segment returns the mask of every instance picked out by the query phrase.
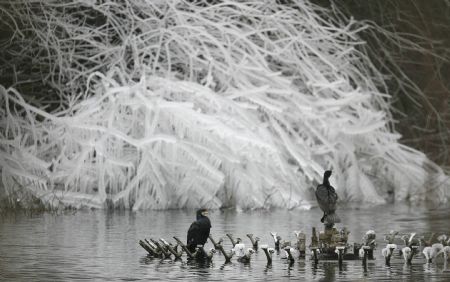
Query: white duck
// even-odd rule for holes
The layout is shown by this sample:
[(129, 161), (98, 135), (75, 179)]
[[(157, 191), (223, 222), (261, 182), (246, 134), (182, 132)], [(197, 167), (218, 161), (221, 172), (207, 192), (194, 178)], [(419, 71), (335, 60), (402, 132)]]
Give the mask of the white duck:
[(385, 261), (386, 265), (389, 265), (390, 263), (390, 259), (393, 253), (393, 251), (397, 249), (397, 245), (395, 244), (387, 244), (385, 248), (383, 248), (381, 252), (383, 256), (384, 258), (385, 256)]
[(233, 247), (232, 252), (236, 255), (237, 259), (237, 261), (247, 263), (245, 262), (249, 262), (251, 258), (251, 256), (255, 251), (251, 248), (247, 248), (249, 249), (245, 250), (245, 244), (241, 243), (238, 243)]
[(442, 253), (444, 258), (444, 262), (447, 262), (450, 256), (450, 246), (444, 246), (442, 250), (438, 253), (438, 255)]
[(359, 254), (359, 258), (362, 258), (360, 259), (364, 258), (365, 252), (363, 248), (360, 248), (358, 254)]
[(439, 252), (444, 248), (443, 244), (439, 243), (436, 243), (430, 246), (425, 246), (422, 251), (423, 254), (427, 260), (428, 263), (432, 263), (433, 259), (435, 259)]
[(423, 248), (422, 252), (426, 259), (428, 263), (431, 263), (432, 261), (432, 250), (431, 246), (427, 246)]
[(402, 254), (405, 261), (405, 263), (410, 264), (412, 259), (412, 251), (410, 247), (406, 246), (407, 247), (402, 248)]
[(433, 243), (431, 247), (432, 249), (432, 257), (433, 261), (440, 253), (443, 253), (444, 245), (441, 243), (434, 243), (434, 245)]

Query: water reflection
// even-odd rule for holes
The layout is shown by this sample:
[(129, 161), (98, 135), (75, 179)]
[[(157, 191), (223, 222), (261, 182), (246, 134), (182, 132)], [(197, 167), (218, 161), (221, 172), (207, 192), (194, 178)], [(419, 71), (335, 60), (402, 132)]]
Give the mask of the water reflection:
[(272, 264), (266, 264), (266, 266), (264, 270), (265, 275), (266, 274), (270, 272), (271, 272), (272, 268)]
[[(389, 267), (385, 266), (380, 251), (383, 245), (383, 234), (394, 228), (401, 232), (429, 232), (444, 233), (450, 230), (448, 216), (450, 209), (430, 209), (396, 205), (359, 209), (340, 210), (340, 214), (349, 229), (351, 242), (360, 241), (363, 234), (371, 228), (377, 232), (378, 247), (375, 260), (369, 260), (365, 266), (359, 261), (344, 261), (342, 265), (335, 261), (320, 261), (316, 265), (309, 257), (292, 263), (273, 253), (273, 264), (268, 264), (261, 248), (254, 254), (250, 263), (239, 263), (233, 259), (231, 263), (226, 263), (222, 255), (216, 252), (212, 262), (187, 261), (185, 256), (179, 260), (149, 258), (137, 242), (145, 238), (163, 238), (172, 242), (172, 235), (184, 239), (187, 229), (194, 218), (194, 212), (185, 210), (160, 212), (154, 211), (137, 212), (119, 211), (114, 212), (90, 211), (69, 212), (57, 216), (50, 214), (31, 215), (16, 213), (3, 215), (0, 221), (0, 281), (27, 280), (52, 280), (56, 281), (80, 279), (103, 281), (149, 279), (171, 281), (200, 280), (211, 281), (234, 280), (265, 280), (298, 279), (326, 281), (342, 281), (368, 279), (379, 280), (450, 280), (449, 264), (439, 261), (429, 264), (418, 254), (411, 265), (406, 265), (398, 251), (394, 254)], [(294, 230), (302, 230), (309, 235), (313, 226), (320, 227), (318, 220), (321, 215), (319, 210), (306, 211), (256, 211), (241, 213), (230, 211), (212, 211), (210, 215), (213, 227), (212, 234), (215, 239), (224, 238), (224, 247), (229, 252), (231, 244), (224, 234), (230, 233), (243, 239), (248, 248), (251, 244), (245, 234), (251, 233), (261, 238), (260, 244), (268, 244), (273, 247), (273, 241), (269, 232), (276, 232), (285, 240), (295, 241)], [(207, 249), (213, 246), (208, 244)]]

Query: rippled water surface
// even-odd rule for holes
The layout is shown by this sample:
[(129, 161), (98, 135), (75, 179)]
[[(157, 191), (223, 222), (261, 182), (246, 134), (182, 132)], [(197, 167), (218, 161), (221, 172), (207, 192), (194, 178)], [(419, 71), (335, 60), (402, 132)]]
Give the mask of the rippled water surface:
[[(66, 212), (59, 215), (46, 214), (33, 215), (21, 213), (3, 214), (0, 220), (0, 281), (28, 281), (117, 280), (121, 281), (150, 280), (188, 280), (220, 281), (225, 280), (285, 280), (289, 279), (354, 281), (368, 280), (381, 281), (403, 280), (450, 281), (450, 269), (441, 259), (428, 265), (421, 256), (415, 257), (412, 266), (406, 266), (398, 254), (392, 259), (390, 267), (386, 267), (380, 251), (384, 245), (383, 235), (391, 229), (403, 232), (415, 232), (419, 234), (450, 233), (449, 207), (434, 208), (403, 206), (389, 206), (367, 207), (363, 209), (351, 208), (340, 208), (339, 213), (344, 224), (350, 231), (350, 242), (360, 242), (363, 234), (370, 229), (377, 231), (378, 247), (375, 261), (369, 261), (365, 270), (360, 261), (345, 261), (340, 270), (336, 261), (320, 261), (315, 268), (309, 257), (291, 264), (274, 253), (273, 265), (267, 267), (265, 255), (261, 250), (256, 253), (249, 264), (238, 263), (234, 258), (231, 263), (225, 265), (223, 256), (217, 254), (211, 263), (206, 264), (187, 261), (185, 256), (178, 261), (147, 258), (145, 250), (138, 245), (139, 239), (161, 237), (173, 242), (172, 236), (178, 236), (184, 240), (186, 231), (196, 215), (194, 211), (165, 211), (119, 212), (91, 211)], [(211, 211), (210, 216), (213, 227), (211, 233), (216, 239), (230, 232), (236, 237), (243, 238), (246, 245), (251, 245), (245, 234), (252, 233), (261, 238), (261, 244), (274, 245), (269, 233), (274, 230), (285, 239), (294, 240), (293, 230), (306, 230), (309, 245), (312, 226), (322, 229), (319, 221), (321, 214), (317, 208), (310, 211), (257, 211), (240, 213), (233, 211)], [(231, 245), (226, 237), (224, 246), (229, 249)], [(207, 248), (212, 246), (208, 241)]]

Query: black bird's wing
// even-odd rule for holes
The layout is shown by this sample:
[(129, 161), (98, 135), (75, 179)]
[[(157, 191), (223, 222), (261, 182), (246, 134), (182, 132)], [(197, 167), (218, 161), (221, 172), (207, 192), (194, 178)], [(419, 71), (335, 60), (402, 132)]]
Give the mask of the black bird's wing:
[(191, 244), (197, 245), (197, 239), (200, 227), (197, 221), (196, 221), (192, 223), (188, 230), (187, 237), (187, 245), (193, 245)]
[(333, 186), (330, 185), (329, 187), (330, 191), (330, 202), (332, 202), (336, 207), (337, 199), (338, 201), (338, 196)]
[(327, 198), (328, 200), (328, 192), (326, 186), (325, 186), (321, 184), (317, 186), (315, 193), (318, 204), (321, 210), (325, 213), (327, 213), (328, 207), (327, 202), (328, 204)]
[(198, 225), (198, 238), (197, 236), (198, 244), (204, 245), (206, 242), (208, 238), (210, 233), (211, 225), (210, 221), (208, 217), (202, 217), (197, 221)]
[(321, 209), (325, 214), (329, 214), (333, 213), (336, 209), (336, 205), (338, 198), (337, 194), (332, 186), (328, 187), (322, 184), (319, 184), (317, 188), (315, 193), (319, 206)]

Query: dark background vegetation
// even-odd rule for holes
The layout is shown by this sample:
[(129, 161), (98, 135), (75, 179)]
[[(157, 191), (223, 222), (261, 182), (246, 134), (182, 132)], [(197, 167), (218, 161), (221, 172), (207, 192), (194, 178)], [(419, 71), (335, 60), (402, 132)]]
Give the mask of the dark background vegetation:
[[(434, 161), (449, 172), (450, 168), (450, 62), (450, 0), (392, 0), (372, 1), (350, 0), (339, 1), (317, 0), (317, 4), (328, 7), (336, 4), (348, 17), (352, 16), (358, 20), (368, 20), (385, 29), (410, 39), (422, 47), (426, 52), (401, 48), (393, 42), (388, 40), (382, 42), (375, 40), (373, 33), (364, 33), (365, 38), (370, 46), (370, 55), (376, 64), (387, 73), (392, 72), (401, 77), (400, 72), (405, 73), (404, 81), (410, 80), (416, 84), (422, 95), (417, 94), (415, 89), (408, 88), (387, 77), (390, 92), (393, 96), (394, 117), (397, 121), (396, 128), (403, 136), (401, 142), (425, 153)], [(399, 70), (393, 66), (390, 59), (398, 65)]]

